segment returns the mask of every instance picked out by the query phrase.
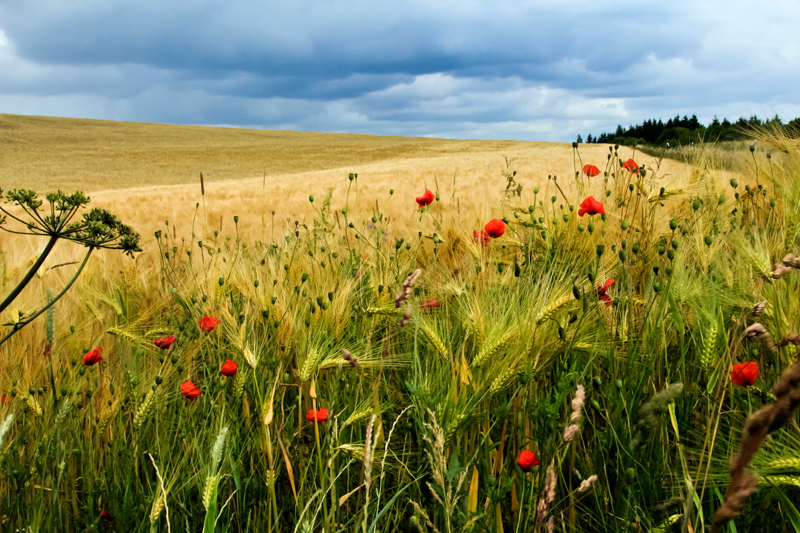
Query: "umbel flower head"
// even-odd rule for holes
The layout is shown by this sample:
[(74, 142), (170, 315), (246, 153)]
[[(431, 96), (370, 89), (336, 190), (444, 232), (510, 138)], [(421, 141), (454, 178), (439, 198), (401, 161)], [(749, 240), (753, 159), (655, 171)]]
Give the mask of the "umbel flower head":
[[(128, 256), (140, 251), (139, 244), (140, 235), (124, 224), (107, 210), (95, 208), (82, 215), (82, 220), (70, 223), (80, 208), (84, 207), (91, 201), (81, 190), (69, 196), (61, 191), (46, 194), (45, 199), (50, 205), (41, 213), (43, 202), (33, 190), (10, 190), (6, 196), (8, 202), (21, 207), (29, 214), (36, 213), (27, 224), (26, 233), (33, 235), (42, 235), (69, 240), (88, 247), (123, 250)], [(0, 219), (0, 224), (6, 221), (4, 215)], [(4, 208), (0, 207), (1, 212), (9, 214)]]

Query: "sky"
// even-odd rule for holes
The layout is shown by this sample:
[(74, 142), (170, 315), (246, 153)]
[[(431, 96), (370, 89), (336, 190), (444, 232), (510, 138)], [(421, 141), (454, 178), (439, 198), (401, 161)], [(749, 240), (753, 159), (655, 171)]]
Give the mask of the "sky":
[(483, 1), (465, 0), (340, 0), (279, 2), (272, 0), (70, 0), (0, 0), (0, 113), (23, 114), (181, 124), (453, 138), (573, 141), (577, 135), (598, 134), (647, 119), (696, 114), (706, 124), (714, 117), (780, 116), (787, 121), (800, 115), (800, 3), (795, 0), (598, 1), (594, 0)]

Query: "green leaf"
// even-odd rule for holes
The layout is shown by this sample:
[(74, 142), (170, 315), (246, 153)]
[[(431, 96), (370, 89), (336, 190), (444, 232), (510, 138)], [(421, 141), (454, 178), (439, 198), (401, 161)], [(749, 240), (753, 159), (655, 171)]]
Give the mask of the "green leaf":
[(372, 533), (375, 529), (379, 520), (390, 508), (403, 491), (404, 492), (412, 483), (409, 483), (397, 492), (386, 504), (376, 516), (369, 528), (367, 533)]
[(769, 479), (769, 477), (764, 477), (772, 486), (776, 495), (781, 502), (784, 513), (788, 518), (796, 533), (800, 533), (800, 513), (784, 492)]

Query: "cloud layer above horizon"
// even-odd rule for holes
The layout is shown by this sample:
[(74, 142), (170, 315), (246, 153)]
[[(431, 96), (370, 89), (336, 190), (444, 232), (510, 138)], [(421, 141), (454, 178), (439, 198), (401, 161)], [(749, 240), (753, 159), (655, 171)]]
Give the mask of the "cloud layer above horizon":
[(87, 0), (71, 2), (7, 0), (0, 5), (0, 112), (134, 121), (463, 138), (567, 141), (651, 118), (697, 113), (703, 123), (715, 116), (733, 118), (755, 114), (790, 119), (800, 115), (800, 39), (794, 27), (800, 16), (800, 4), (793, 1), (676, 1), (669, 4), (616, 1), (612, 5), (591, 1), (486, 2), (437, 0), (384, 3), (361, 0), (305, 1), (290, 2), (181, 0), (175, 2)]

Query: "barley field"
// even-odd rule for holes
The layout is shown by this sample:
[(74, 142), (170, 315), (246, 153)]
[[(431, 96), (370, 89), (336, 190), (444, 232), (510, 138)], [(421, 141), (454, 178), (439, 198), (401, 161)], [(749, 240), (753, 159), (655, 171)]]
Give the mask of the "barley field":
[(0, 531), (372, 532), (571, 532), (800, 531), (800, 362), (799, 268), (800, 150), (797, 141), (760, 132), (757, 144), (736, 147), (700, 146), (692, 154), (651, 156), (616, 146), (401, 138), (147, 125), (1, 115), (0, 176), (5, 197), (0, 353)]

